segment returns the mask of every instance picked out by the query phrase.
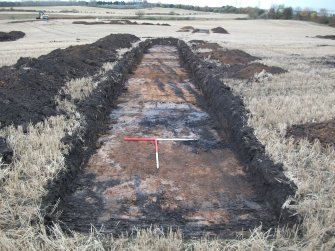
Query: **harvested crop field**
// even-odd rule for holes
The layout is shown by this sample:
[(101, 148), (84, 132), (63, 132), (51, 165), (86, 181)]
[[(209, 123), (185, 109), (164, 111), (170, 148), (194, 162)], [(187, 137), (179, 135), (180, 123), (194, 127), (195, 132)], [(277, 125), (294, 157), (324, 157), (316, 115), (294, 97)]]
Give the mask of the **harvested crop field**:
[[(19, 53), (3, 61), (4, 67), (0, 68), (0, 214), (0, 245), (5, 250), (72, 250), (77, 249), (102, 250), (333, 250), (335, 241), (333, 228), (334, 216), (334, 150), (332, 138), (333, 131), (334, 97), (333, 41), (314, 38), (319, 34), (331, 34), (330, 28), (303, 22), (260, 20), (198, 21), (172, 22), (163, 30), (170, 38), (161, 38), (158, 25), (105, 24), (85, 25), (72, 24), (73, 20), (44, 22), (11, 23), (5, 30), (24, 30), (27, 36), (17, 41), (2, 43), (4, 49), (25, 44), (32, 46), (39, 33), (53, 29), (40, 44), (49, 43), (50, 47), (36, 53), (46, 54), (36, 58), (22, 58), (17, 61)], [(180, 28), (209, 30), (222, 25), (229, 30), (230, 35), (175, 32)], [(119, 29), (135, 34), (108, 34)], [(293, 34), (289, 37), (283, 36), (290, 28)], [(49, 52), (53, 46), (66, 48)], [(159, 155), (154, 154), (157, 142)], [(139, 142), (137, 138), (150, 138)], [(60, 41), (65, 34), (68, 40)]]

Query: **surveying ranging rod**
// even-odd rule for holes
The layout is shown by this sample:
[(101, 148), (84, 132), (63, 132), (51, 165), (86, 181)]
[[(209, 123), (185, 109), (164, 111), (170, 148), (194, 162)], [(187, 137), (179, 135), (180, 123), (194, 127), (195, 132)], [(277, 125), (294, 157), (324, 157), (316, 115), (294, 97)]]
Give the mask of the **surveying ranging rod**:
[(159, 165), (158, 148), (158, 141), (197, 141), (197, 139), (178, 138), (141, 138), (125, 137), (124, 140), (127, 141), (147, 141), (154, 142), (155, 147), (156, 163), (157, 169), (159, 169)]

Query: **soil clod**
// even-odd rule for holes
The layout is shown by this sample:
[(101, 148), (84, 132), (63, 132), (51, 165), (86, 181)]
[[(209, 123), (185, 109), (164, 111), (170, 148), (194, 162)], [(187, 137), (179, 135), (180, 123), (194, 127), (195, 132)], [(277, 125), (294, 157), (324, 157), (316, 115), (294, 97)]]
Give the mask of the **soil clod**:
[(204, 33), (209, 34), (210, 33), (209, 29), (201, 29), (195, 28), (197, 29), (193, 29), (192, 33)]
[(25, 35), (25, 33), (21, 31), (9, 31), (11, 32), (6, 33), (8, 32), (0, 32), (0, 42), (13, 41), (17, 40), (24, 37)]
[(10, 164), (12, 162), (13, 152), (9, 147), (7, 143), (5, 138), (0, 137), (0, 165), (1, 163), (1, 162), (5, 164)]
[(335, 40), (335, 35), (322, 35), (324, 36), (319, 35), (315, 37), (317, 38), (328, 39)]
[(225, 29), (221, 27), (217, 27), (210, 30), (214, 33), (229, 34), (229, 32)]
[(330, 146), (335, 147), (335, 120), (331, 120), (329, 121), (318, 123), (311, 123), (298, 125), (294, 125), (290, 128), (287, 131), (286, 137), (287, 136), (288, 137), (292, 136), (297, 139), (300, 139), (307, 138), (311, 143), (315, 141), (315, 140), (319, 140), (321, 144), (325, 147)]

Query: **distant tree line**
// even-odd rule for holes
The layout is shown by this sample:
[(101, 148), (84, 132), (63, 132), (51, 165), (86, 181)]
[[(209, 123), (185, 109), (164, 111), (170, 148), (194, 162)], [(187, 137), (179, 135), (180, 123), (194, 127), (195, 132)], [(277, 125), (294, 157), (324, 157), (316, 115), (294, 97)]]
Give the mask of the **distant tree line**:
[(331, 26), (335, 27), (335, 15), (328, 12), (327, 9), (320, 9), (319, 12), (315, 11), (311, 9), (307, 8), (302, 9), (298, 7), (298, 8), (294, 9), (290, 7), (286, 7), (283, 5), (273, 5), (269, 10), (263, 18), (274, 19), (285, 19), (289, 20), (290, 19), (307, 21), (311, 21), (323, 24), (327, 24)]
[(250, 18), (254, 19), (258, 18), (269, 19), (297, 20), (311, 21), (323, 24), (327, 24), (331, 26), (335, 27), (335, 15), (330, 13), (325, 9), (320, 9), (319, 12), (306, 8), (303, 9), (299, 8), (294, 9), (291, 7), (287, 7), (283, 5), (274, 5), (268, 10), (261, 9), (257, 7), (249, 7), (239, 8), (232, 6), (228, 5), (220, 7), (203, 7), (187, 5), (177, 4), (152, 4), (157, 7), (170, 8), (178, 8), (182, 9), (199, 11), (221, 13), (248, 14)]

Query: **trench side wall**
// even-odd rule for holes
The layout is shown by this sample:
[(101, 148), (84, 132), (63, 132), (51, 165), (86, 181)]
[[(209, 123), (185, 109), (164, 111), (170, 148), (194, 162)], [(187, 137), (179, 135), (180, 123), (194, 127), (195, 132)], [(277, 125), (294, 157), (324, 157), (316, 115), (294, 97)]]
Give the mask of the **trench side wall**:
[(107, 130), (108, 120), (110, 112), (119, 96), (124, 90), (125, 83), (129, 76), (141, 60), (144, 52), (150, 44), (150, 41), (145, 41), (140, 43), (137, 47), (126, 53), (116, 64), (113, 69), (108, 75), (107, 79), (99, 83), (99, 85), (87, 99), (78, 104), (78, 109), (85, 119), (84, 131), (80, 135), (76, 134), (70, 137), (66, 137), (62, 139), (63, 142), (72, 146), (71, 150), (65, 159), (65, 163), (66, 169), (60, 172), (55, 179), (50, 181), (47, 186), (48, 192), (46, 196), (42, 200), (42, 208), (46, 215), (44, 224), (49, 225), (57, 220), (50, 213), (52, 210), (52, 205), (56, 204), (58, 199), (64, 195), (73, 192), (75, 188), (72, 186), (72, 182), (75, 178), (83, 169), (86, 165), (90, 157), (96, 149), (96, 143), (100, 135)]
[(201, 91), (208, 103), (211, 114), (214, 114), (221, 126), (225, 131), (229, 138), (230, 142), (235, 149), (238, 156), (246, 165), (246, 170), (253, 178), (259, 186), (268, 204), (269, 202), (282, 222), (289, 221), (292, 213), (289, 210), (281, 208), (288, 197), (294, 197), (297, 188), (296, 185), (285, 176), (282, 164), (275, 164), (266, 154), (264, 145), (262, 145), (256, 137), (252, 128), (247, 125), (248, 113), (241, 98), (234, 95), (231, 89), (220, 80), (223, 76), (224, 72), (218, 75), (213, 74), (210, 66), (196, 56), (185, 42), (180, 40), (176, 43), (183, 63), (194, 83)]

